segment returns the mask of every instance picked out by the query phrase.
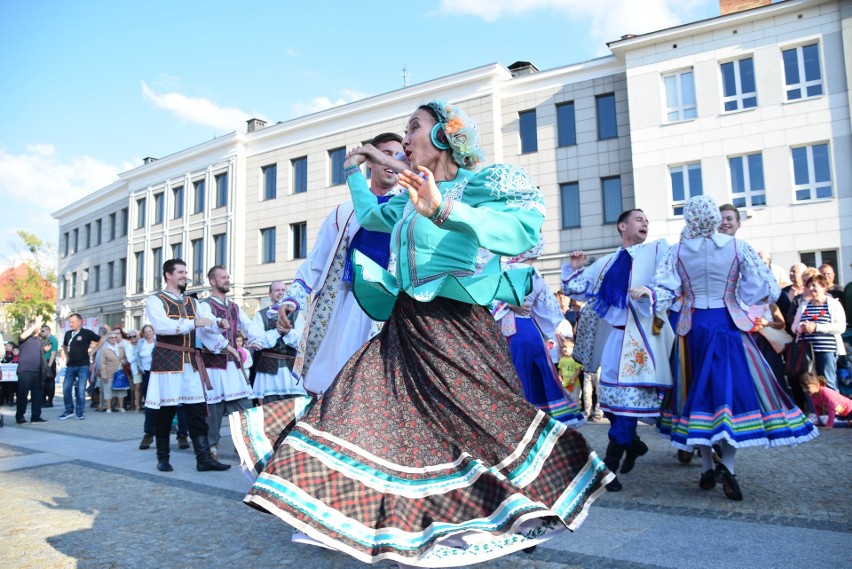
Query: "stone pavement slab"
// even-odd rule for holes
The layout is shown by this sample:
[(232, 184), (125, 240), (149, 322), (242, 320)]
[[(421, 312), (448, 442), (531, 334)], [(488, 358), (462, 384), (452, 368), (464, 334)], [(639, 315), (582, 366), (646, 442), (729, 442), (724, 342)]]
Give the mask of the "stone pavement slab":
[[(138, 451), (143, 414), (87, 413), (87, 421), (57, 421), (61, 405), (43, 412), (49, 423), (14, 425), (12, 408), (0, 408), (7, 421), (0, 433), (0, 535), (6, 537), (0, 556), (0, 567), (121, 568), (265, 566), (334, 569), (365, 566), (343, 554), (289, 542), (293, 530), (281, 521), (247, 507), (240, 501), (250, 484), (237, 467), (223, 473), (197, 473), (192, 452), (172, 450), (173, 474), (156, 471), (154, 450)], [(698, 568), (781, 567), (836, 568), (852, 545), (852, 501), (845, 499), (849, 489), (848, 464), (852, 449), (852, 429), (825, 430), (815, 441), (793, 448), (740, 450), (736, 469), (745, 497), (743, 502), (728, 501), (719, 489), (704, 492), (698, 488), (699, 460), (683, 467), (674, 459), (674, 450), (649, 426), (641, 425), (640, 433), (651, 449), (630, 474), (621, 476), (624, 492), (605, 494), (592, 508), (588, 519), (578, 531), (544, 543), (531, 555), (517, 554), (478, 566), (492, 568)], [(606, 446), (606, 424), (590, 424), (580, 430), (600, 453)], [(222, 460), (236, 464), (236, 457), (225, 426), (220, 451)], [(387, 561), (378, 567), (396, 567)]]

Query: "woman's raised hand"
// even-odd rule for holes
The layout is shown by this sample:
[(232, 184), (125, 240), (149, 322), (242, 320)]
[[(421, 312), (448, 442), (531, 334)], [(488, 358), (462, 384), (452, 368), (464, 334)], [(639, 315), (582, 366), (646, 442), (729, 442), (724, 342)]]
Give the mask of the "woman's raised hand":
[(440, 191), (435, 182), (432, 172), (428, 169), (422, 166), (418, 166), (419, 174), (407, 169), (400, 173), (398, 179), (399, 183), (408, 190), (410, 199), (416, 211), (423, 216), (429, 217), (435, 214), (440, 206), (442, 199)]

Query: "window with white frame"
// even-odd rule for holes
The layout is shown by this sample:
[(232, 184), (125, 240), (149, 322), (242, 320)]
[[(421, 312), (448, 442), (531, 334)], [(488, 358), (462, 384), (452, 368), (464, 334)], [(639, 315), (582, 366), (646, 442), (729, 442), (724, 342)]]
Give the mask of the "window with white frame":
[(276, 228), (274, 227), (260, 229), (261, 241), (261, 264), (276, 263)]
[(786, 99), (790, 101), (819, 96), (823, 95), (823, 88), (820, 64), (819, 45), (815, 43), (788, 49), (782, 51), (785, 75), (785, 87)]
[(703, 188), (701, 174), (701, 166), (700, 162), (669, 166), (669, 170), (671, 185), (672, 207), (672, 213), (677, 216), (683, 215), (684, 204), (692, 197), (703, 194)]
[(829, 147), (827, 143), (791, 148), (792, 154), (795, 197), (796, 201), (805, 201), (813, 199), (829, 198), (833, 197), (830, 166)]
[(579, 182), (560, 184), (561, 209), (562, 219), (562, 228), (565, 229), (577, 228), (581, 226), (580, 204), (579, 191)]
[(756, 87), (753, 58), (749, 57), (724, 63), (720, 65), (722, 77), (723, 91), (723, 105), (725, 111), (733, 111), (756, 107), (757, 103)]
[(669, 74), (663, 76), (663, 81), (666, 95), (667, 115), (667, 122), (674, 122), (696, 118), (697, 114), (696, 96), (695, 91), (693, 70), (689, 69)]
[(762, 158), (761, 152), (748, 155), (729, 157), (729, 165), (731, 185), (732, 203), (736, 208), (766, 206), (766, 196)]
[(300, 223), (290, 224), (291, 242), (292, 246), (291, 255), (292, 259), (302, 259), (307, 257), (307, 222), (300, 222)]

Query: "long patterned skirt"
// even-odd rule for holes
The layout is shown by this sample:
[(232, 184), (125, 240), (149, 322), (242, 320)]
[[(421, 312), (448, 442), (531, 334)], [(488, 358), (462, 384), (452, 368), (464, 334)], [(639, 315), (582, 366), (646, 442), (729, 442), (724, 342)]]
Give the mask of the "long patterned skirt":
[(272, 513), (322, 545), (344, 552), (368, 564), (387, 559), (421, 567), (451, 567), (484, 561), (526, 548), (581, 525), (591, 504), (612, 476), (581, 435), (530, 406), (521, 395), (521, 386), (499, 327), (485, 308), (440, 298), (422, 304), (402, 294), (381, 333), (356, 352), (318, 403), (306, 398), (279, 401), (231, 417), (232, 434), (244, 467), (258, 477), (244, 501), (255, 508)]
[(566, 395), (559, 381), (540, 332), (531, 318), (515, 317), (516, 333), (508, 338), (511, 358), (523, 386), (523, 392), (525, 399), (536, 408), (546, 413), (551, 417), (569, 426), (580, 426), (584, 421), (583, 414), (575, 402)]
[[(694, 445), (710, 445), (725, 438), (734, 447), (796, 445), (816, 437), (819, 433), (784, 392), (751, 336), (736, 327), (725, 308), (694, 310), (691, 329), (685, 338), (676, 342), (673, 359), (675, 374), (673, 391), (665, 398), (658, 425), (662, 435), (670, 437), (672, 445), (683, 450), (691, 450)], [(680, 353), (685, 347), (686, 355)]]

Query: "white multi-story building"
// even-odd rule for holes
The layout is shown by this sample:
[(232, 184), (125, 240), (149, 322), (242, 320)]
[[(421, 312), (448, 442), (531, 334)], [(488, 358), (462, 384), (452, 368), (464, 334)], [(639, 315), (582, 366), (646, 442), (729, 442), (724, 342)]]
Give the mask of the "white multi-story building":
[[(259, 306), (272, 279), (291, 280), (329, 211), (349, 197), (341, 169), (346, 150), (386, 131), (402, 132), (407, 117), (419, 105), (438, 97), (460, 104), (479, 125), (487, 161), (515, 163), (527, 169), (543, 190), (549, 214), (543, 229), (548, 246), (538, 264), (554, 286), (568, 251), (581, 248), (596, 256), (620, 245), (614, 222), (622, 210), (639, 206), (650, 215), (652, 235), (676, 240), (682, 226), (681, 207), (689, 196), (702, 192), (739, 206), (745, 218), (740, 236), (773, 253), (777, 263), (834, 261), (842, 283), (844, 263), (852, 259), (850, 97), (846, 79), (852, 48), (852, 1), (790, 0), (610, 43), (614, 55), (540, 72), (529, 62), (484, 66), (270, 126), (252, 119), (246, 133), (236, 132), (145, 164), (121, 175), (115, 183), (57, 212), (61, 236), (59, 306), (134, 328), (142, 323), (144, 297), (161, 286), (161, 262), (174, 256), (185, 259), (192, 277), (191, 291), (204, 292), (208, 267), (225, 264), (234, 279), (233, 296), (251, 312)], [(82, 247), (80, 239), (101, 219), (102, 244)]]
[(829, 261), (841, 276), (852, 257), (852, 141), (848, 79), (852, 1), (789, 0), (636, 37), (628, 37), (608, 45), (624, 64), (627, 80), (636, 206), (643, 208), (654, 223), (653, 232), (676, 240), (681, 229), (683, 202), (700, 193), (712, 195), (719, 203), (732, 203), (744, 214), (740, 235), (758, 249), (772, 252), (774, 262), (787, 267), (800, 260), (813, 267)]

